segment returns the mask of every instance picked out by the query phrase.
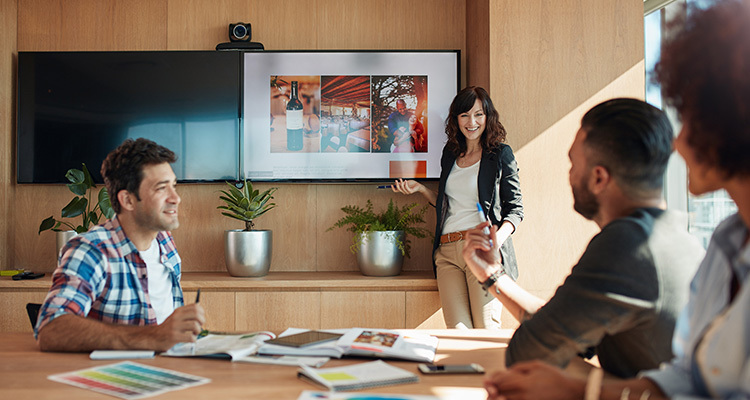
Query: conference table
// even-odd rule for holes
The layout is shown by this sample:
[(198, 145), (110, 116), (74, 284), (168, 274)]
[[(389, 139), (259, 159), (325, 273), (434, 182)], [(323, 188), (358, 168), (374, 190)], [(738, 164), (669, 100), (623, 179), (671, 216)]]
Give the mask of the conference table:
[[(153, 398), (186, 400), (195, 399), (297, 399), (302, 391), (323, 389), (296, 377), (297, 367), (288, 366), (242, 363), (235, 363), (222, 359), (190, 358), (176, 358), (157, 355), (154, 359), (132, 360), (147, 365), (212, 379), (207, 384), (164, 393)], [(40, 353), (31, 333), (0, 333), (0, 399), (114, 399), (114, 397), (46, 379), (50, 375), (107, 365), (118, 361), (95, 361), (90, 359), (88, 353)], [(513, 330), (447, 330), (398, 330), (405, 333), (412, 332), (427, 333), (438, 337), (439, 341), (435, 363), (454, 364), (479, 363), (488, 371), (504, 368), (504, 352)], [(486, 399), (486, 393), (482, 386), (483, 375), (422, 375), (417, 371), (417, 362), (387, 361), (393, 365), (418, 374), (419, 382), (363, 390), (356, 393), (373, 393), (430, 395), (445, 399)], [(585, 376), (592, 365), (576, 359), (567, 369), (574, 375)], [(333, 367), (363, 362), (367, 359), (330, 359), (323, 367)]]

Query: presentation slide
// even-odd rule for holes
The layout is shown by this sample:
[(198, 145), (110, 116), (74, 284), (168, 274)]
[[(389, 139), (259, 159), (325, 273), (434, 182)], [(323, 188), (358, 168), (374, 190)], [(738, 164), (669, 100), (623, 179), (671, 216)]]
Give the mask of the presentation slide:
[(242, 169), (246, 178), (256, 181), (301, 181), (320, 180), (327, 181), (386, 180), (398, 178), (439, 178), (441, 152), (446, 140), (444, 126), (450, 104), (458, 89), (459, 69), (459, 51), (401, 52), (360, 51), (346, 52), (265, 52), (244, 52), (242, 145), (244, 152)]

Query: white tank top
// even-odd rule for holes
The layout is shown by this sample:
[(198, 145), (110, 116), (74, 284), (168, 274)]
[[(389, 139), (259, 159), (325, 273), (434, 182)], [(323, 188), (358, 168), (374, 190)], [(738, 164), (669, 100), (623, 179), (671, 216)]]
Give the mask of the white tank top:
[(476, 204), (478, 201), (478, 183), (477, 183), (480, 161), (476, 163), (463, 169), (455, 163), (446, 181), (445, 194), (448, 200), (448, 213), (444, 222), (442, 232), (443, 234), (462, 231), (472, 228), (482, 222), (478, 214)]
[(165, 265), (160, 262), (160, 252), (158, 243), (155, 238), (148, 249), (144, 251), (139, 251), (140, 256), (146, 264), (147, 270), (148, 291), (152, 307), (155, 311), (157, 323), (160, 324), (174, 311), (174, 304), (172, 292), (172, 279), (169, 271)]

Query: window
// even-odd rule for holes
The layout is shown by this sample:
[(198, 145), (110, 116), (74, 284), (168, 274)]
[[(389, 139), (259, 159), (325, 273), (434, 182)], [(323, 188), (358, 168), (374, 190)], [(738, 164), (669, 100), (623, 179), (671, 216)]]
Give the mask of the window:
[[(725, 191), (721, 191), (710, 193), (700, 196), (695, 196), (689, 193), (687, 187), (687, 172), (684, 162), (677, 154), (673, 154), (668, 167), (665, 183), (665, 196), (668, 208), (686, 213), (688, 230), (702, 241), (705, 248), (715, 228), (722, 220), (737, 211), (737, 207)], [(684, 3), (706, 5), (711, 1), (699, 0), (678, 0), (657, 11), (645, 16), (644, 22), (646, 85), (646, 101), (659, 108), (663, 108), (660, 86), (653, 79), (653, 69), (659, 59), (665, 24), (676, 12), (682, 12)], [(674, 110), (665, 109), (670, 118), (677, 134), (682, 127)]]

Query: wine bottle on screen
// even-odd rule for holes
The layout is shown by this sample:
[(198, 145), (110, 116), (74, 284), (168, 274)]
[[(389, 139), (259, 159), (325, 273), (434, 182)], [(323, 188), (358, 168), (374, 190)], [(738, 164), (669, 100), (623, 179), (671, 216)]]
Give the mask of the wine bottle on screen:
[(287, 140), (287, 149), (291, 151), (298, 151), (303, 149), (303, 106), (298, 97), (298, 81), (291, 81), (292, 87), (291, 97), (286, 106), (286, 118)]

